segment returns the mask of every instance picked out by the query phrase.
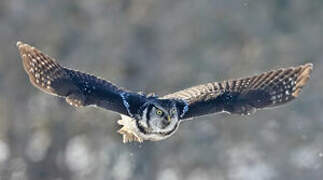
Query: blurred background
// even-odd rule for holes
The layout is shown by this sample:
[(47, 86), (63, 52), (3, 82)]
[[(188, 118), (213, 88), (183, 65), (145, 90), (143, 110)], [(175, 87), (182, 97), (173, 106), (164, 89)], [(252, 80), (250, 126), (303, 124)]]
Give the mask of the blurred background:
[[(323, 178), (323, 80), (323, 1), (316, 0), (118, 0), (29, 0), (0, 0), (0, 180), (85, 180), (89, 179), (102, 180), (154, 179), (161, 180), (204, 180), (208, 179), (227, 180), (302, 180), (307, 179), (318, 180)], [(255, 115), (244, 117), (221, 114), (197, 118), (193, 121), (183, 123), (175, 135), (165, 141), (123, 144), (121, 136), (115, 132), (120, 128), (115, 122), (120, 118), (118, 114), (100, 109), (92, 108), (76, 109), (70, 106), (62, 99), (45, 94), (31, 85), (24, 71), (15, 45), (18, 40), (31, 44), (51, 56), (59, 60), (61, 64), (98, 75), (129, 89), (137, 91), (153, 92), (162, 95), (201, 83), (248, 76), (275, 68), (292, 66), (310, 62), (315, 65), (312, 77), (299, 98), (288, 105), (277, 109), (258, 111)]]

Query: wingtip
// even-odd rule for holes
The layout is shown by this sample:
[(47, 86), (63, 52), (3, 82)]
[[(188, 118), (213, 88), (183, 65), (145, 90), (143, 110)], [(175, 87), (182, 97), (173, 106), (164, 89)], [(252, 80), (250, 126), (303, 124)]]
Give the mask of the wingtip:
[(16, 46), (20, 51), (28, 44), (26, 44), (20, 41), (17, 41)]
[(314, 65), (311, 63), (306, 63), (304, 66), (304, 74), (307, 74), (305, 75), (310, 76), (311, 72), (312, 73)]
[(29, 45), (20, 41), (17, 41), (16, 45), (20, 51), (25, 48), (30, 47)]
[(310, 76), (310, 75), (313, 70), (313, 66), (315, 66), (311, 63), (308, 63), (304, 64), (303, 70), (304, 68), (303, 74), (309, 76)]
[(23, 44), (21, 41), (17, 41), (16, 46), (19, 47)]
[(34, 51), (37, 49), (34, 47), (29, 45), (29, 44), (21, 42), (22, 41), (17, 41), (16, 45), (21, 55), (26, 54), (24, 53)]
[(303, 65), (306, 66), (304, 67), (311, 69), (313, 69), (314, 66), (313, 63), (307, 63)]
[(302, 89), (306, 84), (310, 78), (312, 70), (313, 70), (313, 64), (311, 63), (307, 63), (302, 66), (302, 70), (299, 75), (297, 79), (297, 81), (295, 87), (296, 90), (295, 91), (292, 95), (292, 96), (297, 97), (298, 97)]

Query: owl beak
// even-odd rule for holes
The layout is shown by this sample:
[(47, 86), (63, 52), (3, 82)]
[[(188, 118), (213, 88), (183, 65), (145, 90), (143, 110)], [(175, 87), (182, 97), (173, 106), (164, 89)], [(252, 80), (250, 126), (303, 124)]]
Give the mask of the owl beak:
[(168, 114), (167, 119), (169, 123), (171, 120), (171, 118)]

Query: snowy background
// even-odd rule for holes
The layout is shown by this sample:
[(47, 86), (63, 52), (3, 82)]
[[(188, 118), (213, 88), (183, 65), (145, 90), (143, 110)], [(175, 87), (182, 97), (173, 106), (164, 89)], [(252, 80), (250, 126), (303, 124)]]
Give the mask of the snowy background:
[[(323, 1), (319, 0), (119, 0), (0, 0), (0, 180), (88, 180), (129, 180), (137, 179), (152, 180), (204, 180), (208, 179), (227, 180), (321, 180), (323, 176), (323, 69)], [(98, 75), (129, 89), (137, 91), (154, 92), (161, 95), (204, 82), (216, 81), (250, 75), (280, 67), (286, 67), (311, 62), (315, 65), (312, 77), (299, 98), (288, 105), (277, 109), (262, 111), (248, 117), (231, 116), (223, 114), (206, 116), (182, 124), (176, 134), (165, 141), (123, 144), (121, 136), (115, 132), (119, 127), (115, 121), (120, 117), (115, 113), (94, 108), (76, 109), (66, 104), (64, 100), (44, 94), (31, 85), (22, 67), (20, 58), (15, 44), (18, 40), (32, 44), (51, 56), (60, 60), (61, 64)]]

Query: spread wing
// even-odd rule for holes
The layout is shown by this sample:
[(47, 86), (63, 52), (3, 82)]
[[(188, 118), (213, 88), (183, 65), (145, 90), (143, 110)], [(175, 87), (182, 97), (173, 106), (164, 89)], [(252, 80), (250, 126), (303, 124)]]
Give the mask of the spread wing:
[(187, 104), (186, 113), (181, 117), (184, 119), (207, 114), (225, 111), (226, 112), (237, 114), (250, 114), (256, 111), (254, 110), (269, 107), (274, 107), (288, 102), (298, 97), (301, 90), (308, 80), (313, 67), (311, 63), (295, 67), (284, 68), (267, 72), (257, 75), (240, 79), (209, 83), (196, 86), (167, 95), (164, 98), (184, 100)]
[(52, 58), (31, 46), (18, 42), (17, 44), (23, 63), (24, 68), (28, 75), (31, 82), (34, 86), (47, 93), (65, 98), (68, 103), (73, 106), (78, 107), (92, 105), (96, 105), (103, 108), (121, 113), (130, 116), (132, 116), (142, 104), (146, 102), (146, 97), (139, 94), (127, 91), (109, 82), (89, 74), (69, 69), (61, 66)]

